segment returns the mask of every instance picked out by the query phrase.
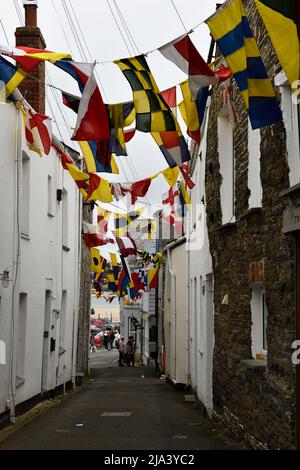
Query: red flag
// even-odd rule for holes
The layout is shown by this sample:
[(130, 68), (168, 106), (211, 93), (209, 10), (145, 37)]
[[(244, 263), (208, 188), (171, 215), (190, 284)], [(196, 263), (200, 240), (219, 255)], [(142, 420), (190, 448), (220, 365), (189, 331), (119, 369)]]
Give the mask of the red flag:
[(31, 150), (35, 151), (40, 154), (44, 154), (48, 155), (50, 153), (52, 142), (52, 133), (51, 118), (47, 116), (37, 113), (33, 110), (29, 109), (26, 113), (26, 121), (25, 132), (27, 144)]
[(92, 72), (87, 83), (84, 88), (81, 100), (79, 106), (76, 127), (71, 140), (86, 141), (93, 140), (104, 141), (108, 141), (110, 136), (109, 124), (107, 112), (104, 104), (93, 72)]
[(134, 240), (128, 235), (129, 236), (123, 237), (119, 237), (121, 238), (116, 237), (116, 240), (121, 254), (124, 258), (130, 255), (136, 255), (137, 251), (137, 248)]
[(195, 185), (195, 184), (190, 177), (188, 173), (188, 163), (184, 163), (184, 164), (179, 167), (179, 168), (184, 179), (189, 189), (193, 189)]
[(108, 243), (114, 243), (114, 240), (99, 232), (97, 228), (97, 226), (95, 226), (84, 221), (83, 222), (83, 238), (88, 248), (94, 248), (92, 247), (102, 246)]

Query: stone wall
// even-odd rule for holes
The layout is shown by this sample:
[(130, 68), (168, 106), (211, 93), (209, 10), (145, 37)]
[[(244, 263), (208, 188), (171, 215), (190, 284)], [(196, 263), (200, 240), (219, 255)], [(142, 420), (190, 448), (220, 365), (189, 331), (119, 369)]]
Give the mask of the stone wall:
[[(247, 184), (248, 160), (248, 121), (245, 107), (238, 90), (234, 89), (235, 103), (238, 119), (234, 129), (234, 143), (236, 180), (235, 187), (236, 192), (235, 223), (222, 227), (220, 196), (221, 177), (218, 156), (217, 118), (222, 103), (220, 87), (213, 87), (208, 129), (206, 175), (207, 220), (214, 275), (215, 339), (213, 379), (214, 414), (235, 436), (254, 448), (274, 448), (289, 449), (295, 447), (295, 373), (291, 359), (291, 343), (295, 339), (294, 322), (294, 238), (282, 234), (282, 214), (288, 202), (279, 194), (289, 186), (286, 153), (286, 137), (283, 122), (261, 130), (261, 180), (263, 188), (263, 208), (256, 210), (248, 210), (249, 191)], [(248, 279), (250, 262), (265, 260), (265, 284), (268, 315), (267, 335), (268, 347), (267, 370), (251, 370), (240, 362), (251, 358), (251, 288)], [(278, 61), (269, 38), (255, 7), (253, 0), (242, 0), (261, 51), (264, 62), (271, 76), (278, 70)], [(229, 305), (222, 305), (222, 299), (228, 294)]]

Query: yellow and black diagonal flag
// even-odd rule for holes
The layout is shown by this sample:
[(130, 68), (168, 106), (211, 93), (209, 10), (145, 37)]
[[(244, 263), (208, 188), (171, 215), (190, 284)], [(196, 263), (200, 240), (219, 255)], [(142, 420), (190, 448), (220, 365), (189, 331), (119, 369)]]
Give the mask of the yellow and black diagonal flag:
[(145, 132), (179, 131), (180, 127), (175, 116), (161, 94), (143, 54), (138, 56), (115, 61), (130, 84), (133, 91), (133, 98), (136, 114), (136, 129)]

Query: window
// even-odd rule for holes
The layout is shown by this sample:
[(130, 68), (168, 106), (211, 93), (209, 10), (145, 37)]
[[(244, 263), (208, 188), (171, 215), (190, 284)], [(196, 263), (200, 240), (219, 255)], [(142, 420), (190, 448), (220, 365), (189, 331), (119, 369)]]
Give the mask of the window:
[(21, 203), (20, 212), (20, 230), (22, 235), (29, 236), (29, 219), (30, 197), (30, 159), (27, 154), (23, 152), (22, 158), (21, 173), (21, 195), (20, 199)]
[(252, 354), (253, 358), (259, 358), (267, 355), (267, 325), (268, 313), (267, 309), (266, 300), (265, 290), (263, 286), (259, 285), (254, 285), (252, 289), (251, 307), (252, 325), (251, 337), (252, 339)]
[(293, 103), (292, 96), (292, 92), (286, 76), (284, 72), (280, 72), (275, 79), (275, 85), (280, 86), (281, 98), (281, 106), (283, 114), (283, 120), (285, 125), (287, 141), (287, 150), (289, 170), (290, 187), (300, 183), (300, 153), (299, 130), (299, 124), (300, 104)]
[(51, 175), (48, 175), (48, 205), (47, 212), (48, 216), (53, 217), (54, 215), (54, 200), (53, 183), (53, 179)]
[(28, 297), (26, 293), (21, 293), (19, 297), (19, 306), (17, 326), (17, 349), (16, 372), (16, 376), (19, 378), (24, 378), (25, 360), (26, 333), (27, 313), (27, 305)]
[(64, 189), (63, 190), (62, 212), (62, 229), (63, 233), (62, 234), (63, 246), (68, 247), (68, 230), (69, 226), (68, 221), (68, 192)]
[(250, 122), (249, 121), (248, 142), (249, 159), (248, 166), (248, 187), (250, 192), (248, 204), (249, 204), (249, 209), (262, 206), (262, 188), (260, 176), (260, 130), (252, 130)]
[(235, 220), (235, 162), (233, 146), (233, 131), (229, 116), (225, 113), (218, 116), (218, 146), (220, 170), (222, 181), (220, 190), (222, 214), (222, 223), (224, 224), (236, 221)]

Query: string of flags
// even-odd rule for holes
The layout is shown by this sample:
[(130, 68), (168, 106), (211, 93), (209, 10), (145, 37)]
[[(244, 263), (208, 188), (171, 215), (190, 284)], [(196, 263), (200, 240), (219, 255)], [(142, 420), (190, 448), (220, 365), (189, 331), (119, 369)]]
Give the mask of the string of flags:
[(136, 256), (143, 263), (138, 267), (131, 267), (126, 256), (120, 255), (120, 262), (118, 262), (116, 253), (109, 253), (110, 261), (102, 257), (99, 250), (91, 248), (91, 260), (92, 272), (94, 273), (92, 282), (95, 293), (97, 297), (103, 296), (107, 301), (111, 301), (115, 297), (121, 298), (127, 296), (134, 302), (141, 298), (143, 292), (147, 292), (158, 287), (158, 272), (164, 256), (159, 252), (153, 255), (147, 252), (139, 251), (135, 251)]
[[(177, 114), (178, 108), (186, 126), (186, 134), (198, 144), (201, 140), (210, 87), (221, 83), (223, 87), (223, 99), (227, 101), (231, 120), (236, 123), (236, 115), (232, 98), (232, 81), (236, 83), (244, 102), (253, 129), (259, 129), (282, 121), (282, 114), (274, 88), (268, 74), (241, 0), (227, 0), (205, 22), (223, 57), (213, 64), (207, 64), (199, 53), (188, 33), (158, 48), (163, 57), (173, 63), (188, 76), (180, 85), (183, 102), (177, 103), (176, 86), (160, 91), (146, 59), (145, 54), (113, 61), (132, 88), (132, 101), (113, 104), (104, 103), (94, 73), (96, 64), (77, 62), (67, 53), (59, 53), (27, 47), (14, 47), (0, 46), (0, 80), (4, 85), (1, 90), (1, 99), (16, 104), (23, 114), (26, 140), (29, 148), (41, 156), (49, 154), (52, 147), (56, 150), (64, 170), (68, 171), (87, 203), (99, 202), (97, 209), (97, 225), (83, 223), (83, 237), (91, 252), (92, 271), (95, 275), (94, 284), (99, 289), (107, 266), (96, 247), (117, 241), (121, 257), (121, 270), (115, 258), (111, 257), (112, 270), (107, 276), (108, 285), (121, 296), (125, 285), (134, 297), (141, 285), (154, 286), (156, 282), (160, 261), (143, 254), (147, 273), (147, 284), (143, 280), (143, 274), (131, 273), (126, 258), (130, 255), (137, 255), (137, 248), (134, 241), (127, 232), (130, 225), (142, 216), (143, 209), (133, 210), (125, 214), (114, 214), (115, 231), (114, 238), (108, 237), (108, 225), (111, 213), (101, 208), (101, 203), (112, 203), (130, 195), (131, 205), (146, 196), (153, 180), (162, 175), (170, 187), (162, 202), (162, 217), (181, 234), (183, 230), (183, 218), (190, 202), (188, 189), (192, 189), (194, 184), (189, 175), (189, 162), (191, 158), (187, 142), (178, 123)], [(77, 119), (71, 140), (78, 141), (84, 157), (85, 167), (80, 170), (65, 148), (58, 145), (52, 135), (51, 118), (36, 112), (21, 95), (17, 88), (27, 76), (42, 61), (48, 61), (71, 76), (77, 83), (81, 96), (74, 96), (62, 90), (62, 102), (76, 113)], [(299, 79), (300, 63), (299, 32), (300, 27), (295, 0), (287, 2), (264, 0), (253, 0), (268, 32), (279, 60), (291, 86)], [(110, 183), (102, 174), (118, 174), (119, 170), (115, 156), (127, 158), (126, 144), (135, 138), (136, 132), (150, 133), (163, 155), (168, 166), (165, 170), (139, 181), (119, 183)], [(146, 218), (141, 225), (150, 240), (156, 228), (152, 220)], [(16, 66), (2, 56), (10, 57), (16, 61)]]

